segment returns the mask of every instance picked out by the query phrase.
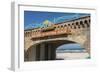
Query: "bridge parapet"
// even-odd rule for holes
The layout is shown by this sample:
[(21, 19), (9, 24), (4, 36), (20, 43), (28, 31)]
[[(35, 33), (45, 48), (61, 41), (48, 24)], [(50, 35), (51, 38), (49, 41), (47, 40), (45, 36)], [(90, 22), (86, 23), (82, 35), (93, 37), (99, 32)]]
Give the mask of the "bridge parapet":
[(64, 22), (52, 25), (53, 26), (49, 26), (46, 28), (40, 28), (28, 30), (23, 33), (25, 33), (25, 37), (34, 37), (32, 38), (39, 37), (50, 36), (55, 35), (68, 34), (68, 35), (72, 34), (76, 34), (77, 30), (79, 33), (79, 30), (83, 31), (88, 28), (90, 27), (90, 16), (85, 16), (87, 17), (84, 17), (74, 20), (66, 22)]

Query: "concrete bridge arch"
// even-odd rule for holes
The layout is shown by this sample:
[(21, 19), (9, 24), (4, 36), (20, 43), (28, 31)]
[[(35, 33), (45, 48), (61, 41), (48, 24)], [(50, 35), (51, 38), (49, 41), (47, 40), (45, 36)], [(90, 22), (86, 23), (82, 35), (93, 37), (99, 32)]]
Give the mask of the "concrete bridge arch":
[[(41, 40), (33, 42), (35, 41), (30, 41), (34, 43), (30, 44), (30, 46), (27, 50), (26, 52), (25, 50), (26, 54), (25, 52), (25, 57), (27, 57), (26, 61), (27, 59), (31, 61), (36, 60), (37, 60), (41, 59), (39, 58), (36, 59), (36, 49), (37, 49), (38, 56), (37, 57), (39, 57), (40, 54), (42, 57), (41, 60), (54, 60), (56, 55), (55, 56), (56, 53), (55, 52), (57, 47), (63, 45), (64, 44), (68, 44), (75, 43), (80, 44), (83, 48), (87, 49), (88, 47), (83, 44), (88, 43), (84, 40), (88, 40), (87, 39), (84, 35), (83, 40), (81, 36), (75, 36), (74, 35), (74, 39), (72, 36), (72, 39), (70, 35), (69, 37), (65, 38), (67, 37), (57, 38), (45, 40)], [(43, 51), (42, 50), (45, 49), (46, 52), (46, 48), (47, 49), (50, 51), (52, 51), (51, 55), (52, 53), (52, 56), (51, 57), (47, 57), (49, 56), (45, 57), (47, 59), (44, 59), (44, 57), (43, 53), (45, 52)], [(42, 52), (42, 54), (40, 53), (40, 49)], [(81, 37), (81, 40), (79, 40), (80, 38)], [(32, 55), (33, 53), (34, 55), (35, 56)], [(39, 48), (39, 52), (38, 50)]]

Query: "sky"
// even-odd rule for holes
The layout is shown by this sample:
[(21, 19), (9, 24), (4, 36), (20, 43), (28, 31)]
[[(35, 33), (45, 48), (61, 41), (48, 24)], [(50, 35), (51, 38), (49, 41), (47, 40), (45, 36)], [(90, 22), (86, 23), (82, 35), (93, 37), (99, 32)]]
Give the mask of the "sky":
[(77, 43), (73, 44), (64, 44), (58, 47), (57, 49), (60, 50), (83, 50), (84, 48), (79, 44), (75, 44)]
[(24, 29), (28, 29), (37, 28), (43, 26), (43, 22), (46, 20), (47, 20), (53, 23), (57, 23), (65, 21), (67, 21), (78, 18), (82, 16), (86, 16), (90, 14), (82, 13), (71, 13), (57, 12), (50, 12), (36, 11), (24, 11)]

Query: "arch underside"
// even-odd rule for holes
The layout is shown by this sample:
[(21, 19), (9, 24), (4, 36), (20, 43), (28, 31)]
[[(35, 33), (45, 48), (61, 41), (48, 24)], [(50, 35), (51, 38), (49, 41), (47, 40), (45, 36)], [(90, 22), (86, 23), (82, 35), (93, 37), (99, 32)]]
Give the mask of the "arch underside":
[[(62, 37), (64, 38), (57, 38), (53, 39), (43, 40), (35, 41), (34, 44), (33, 44), (29, 47), (27, 51), (25, 51), (24, 55), (25, 53), (25, 61), (33, 61), (46, 60), (56, 60), (56, 48), (64, 44), (70, 44), (75, 43), (79, 44), (86, 49), (87, 48), (83, 46), (84, 44), (83, 45), (81, 44), (84, 42), (81, 41), (82, 43), (77, 42), (74, 42), (77, 40), (69, 38), (64, 37), (66, 38)], [(42, 50), (42, 54), (41, 53), (40, 51)], [(49, 57), (48, 54), (51, 54)], [(42, 57), (42, 58), (39, 57), (42, 55)], [(34, 55), (31, 55), (33, 54), (34, 52)], [(44, 56), (43, 54), (44, 52)], [(34, 59), (33, 57), (34, 56)]]

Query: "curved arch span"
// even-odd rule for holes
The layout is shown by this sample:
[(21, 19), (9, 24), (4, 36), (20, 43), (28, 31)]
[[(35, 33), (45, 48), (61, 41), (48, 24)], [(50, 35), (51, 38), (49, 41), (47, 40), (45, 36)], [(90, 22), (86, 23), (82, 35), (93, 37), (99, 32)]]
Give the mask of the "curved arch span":
[(49, 41), (43, 41), (35, 44), (31, 46), (30, 45), (30, 49), (29, 47), (27, 51), (26, 50), (24, 57), (25, 55), (25, 59), (23, 60), (28, 61), (33, 61), (46, 60), (56, 60), (56, 51), (57, 47), (63, 45), (64, 44), (68, 44), (75, 43), (77, 42), (66, 40), (51, 40)]

